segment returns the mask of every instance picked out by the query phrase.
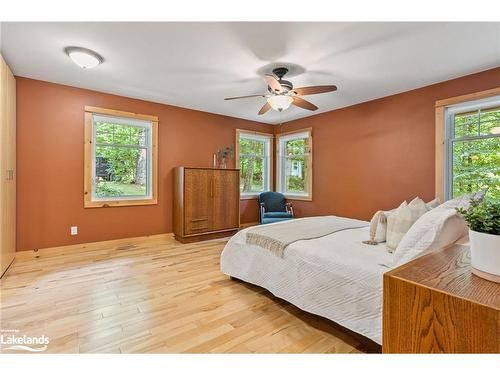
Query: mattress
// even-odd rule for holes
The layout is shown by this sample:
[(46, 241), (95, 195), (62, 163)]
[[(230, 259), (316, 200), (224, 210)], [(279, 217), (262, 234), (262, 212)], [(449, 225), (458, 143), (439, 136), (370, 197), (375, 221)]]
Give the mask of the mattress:
[[(361, 223), (366, 223), (366, 227), (345, 230), (316, 239), (298, 241), (288, 246), (282, 258), (261, 247), (246, 244), (246, 233), (250, 228), (240, 231), (229, 240), (221, 255), (221, 271), (225, 274), (262, 287), (279, 297), (306, 311), (329, 319), (380, 344), (382, 340), (382, 304), (383, 274), (389, 270), (386, 264), (391, 264), (392, 255), (387, 252), (384, 245), (375, 246), (363, 244), (362, 241), (369, 238), (369, 227), (367, 222)], [(285, 221), (267, 225), (286, 225)], [(361, 221), (353, 219), (353, 224)]]

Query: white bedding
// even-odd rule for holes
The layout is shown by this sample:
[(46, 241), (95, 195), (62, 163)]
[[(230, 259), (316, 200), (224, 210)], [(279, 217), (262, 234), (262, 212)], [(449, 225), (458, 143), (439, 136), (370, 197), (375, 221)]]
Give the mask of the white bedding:
[[(306, 311), (325, 317), (380, 344), (382, 340), (382, 300), (383, 274), (390, 269), (383, 264), (391, 264), (392, 254), (388, 253), (383, 244), (376, 246), (361, 243), (369, 238), (369, 222), (366, 227), (346, 230), (322, 237), (318, 239), (298, 241), (288, 246), (282, 259), (268, 250), (254, 245), (246, 245), (246, 233), (249, 229), (242, 230), (232, 237), (223, 250), (221, 257), (221, 271), (225, 274), (265, 288), (275, 295)], [(285, 221), (267, 225), (286, 225)], [(353, 222), (361, 223), (353, 218)]]

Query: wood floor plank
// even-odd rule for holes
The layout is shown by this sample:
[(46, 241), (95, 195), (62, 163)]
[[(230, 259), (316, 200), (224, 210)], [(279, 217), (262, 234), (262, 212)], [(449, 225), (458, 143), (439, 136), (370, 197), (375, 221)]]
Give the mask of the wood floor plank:
[(358, 353), (364, 349), (359, 341), (324, 319), (304, 312), (258, 287), (230, 279), (219, 271), (219, 260), (225, 241), (218, 240), (187, 244), (181, 244), (173, 240), (171, 236), (161, 235), (132, 239), (119, 240), (21, 253), (0, 283), (0, 316), (2, 329), (17, 329), (19, 335), (47, 335), (50, 340), (46, 353), (235, 353)]

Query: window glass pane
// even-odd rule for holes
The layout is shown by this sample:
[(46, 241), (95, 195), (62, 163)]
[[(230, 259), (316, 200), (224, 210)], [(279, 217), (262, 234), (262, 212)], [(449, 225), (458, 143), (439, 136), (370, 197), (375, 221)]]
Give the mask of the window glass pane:
[(285, 146), (285, 153), (287, 156), (296, 155), (302, 155), (306, 154), (307, 139), (293, 139), (295, 140), (290, 140), (286, 141)]
[(115, 146), (97, 146), (95, 149), (95, 193), (96, 197), (103, 198), (108, 197), (145, 196), (148, 194), (147, 183), (148, 175), (147, 150), (142, 148), (123, 147)]
[(240, 179), (240, 191), (243, 193), (257, 193), (265, 191), (269, 187), (268, 178), (268, 156), (266, 155), (269, 142), (269, 139), (259, 139), (245, 138), (244, 136), (240, 136), (239, 143), (239, 157)]
[(496, 107), (498, 108), (493, 108), (489, 109), (481, 110), (480, 119), (480, 127), (482, 135), (495, 134), (500, 134), (500, 108)]
[(286, 194), (297, 195), (308, 195), (309, 191), (310, 176), (308, 168), (309, 164), (309, 135), (297, 134), (298, 138), (284, 139), (280, 142), (281, 156), (282, 160), (280, 164), (280, 191)]
[(456, 114), (454, 117), (455, 138), (459, 138), (469, 136), (478, 136), (479, 114), (478, 110), (473, 112), (464, 113), (460, 114)]
[(256, 140), (252, 139), (240, 138), (239, 151), (240, 155), (247, 156), (253, 155), (258, 156), (264, 157), (265, 153), (265, 146), (266, 142), (263, 140)]
[(467, 193), (474, 192), (489, 187), (488, 197), (496, 200), (500, 199), (500, 137), (489, 138), (466, 141), (454, 141), (452, 150), (453, 162), (452, 179), (453, 183), (452, 196), (457, 197)]
[(307, 193), (307, 157), (288, 157), (285, 161), (285, 188), (287, 193)]
[(240, 184), (240, 192), (260, 192), (264, 191), (265, 187), (264, 176), (264, 158), (244, 157), (243, 155), (240, 159), (240, 171), (241, 175)]
[(99, 144), (133, 145), (143, 146), (147, 146), (147, 129), (142, 127), (131, 126), (111, 123), (111, 121), (105, 122), (95, 121), (96, 141)]

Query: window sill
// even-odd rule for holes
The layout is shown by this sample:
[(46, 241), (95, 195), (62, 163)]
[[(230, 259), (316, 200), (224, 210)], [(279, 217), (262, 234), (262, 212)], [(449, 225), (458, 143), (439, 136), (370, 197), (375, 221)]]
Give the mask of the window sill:
[(132, 200), (124, 200), (120, 200), (98, 201), (84, 201), (84, 208), (103, 208), (118, 207), (133, 206), (154, 205), (158, 204), (157, 199)]
[(240, 200), (249, 200), (258, 199), (260, 193), (256, 193), (258, 194), (244, 194), (246, 195), (240, 194)]
[(286, 199), (291, 200), (308, 201), (312, 201), (312, 196), (308, 196), (284, 194)]

